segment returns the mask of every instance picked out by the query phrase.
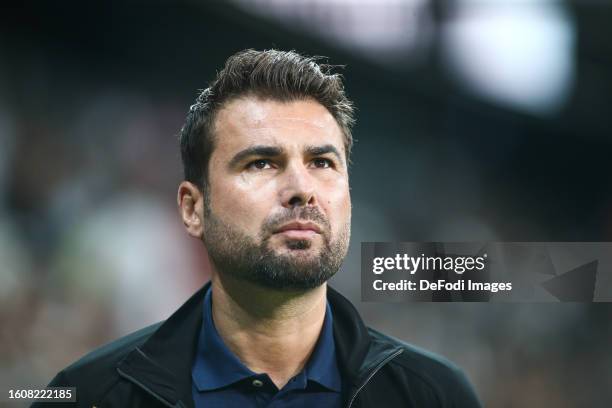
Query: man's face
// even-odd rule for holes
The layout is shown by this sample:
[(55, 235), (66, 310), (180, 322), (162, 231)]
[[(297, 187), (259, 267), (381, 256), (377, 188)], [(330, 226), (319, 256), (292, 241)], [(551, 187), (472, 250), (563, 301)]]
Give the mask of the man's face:
[(347, 252), (350, 230), (351, 206), (347, 166), (342, 133), (333, 116), (320, 104), (312, 99), (286, 102), (247, 96), (230, 101), (218, 112), (215, 122), (215, 148), (210, 158), (206, 203), (204, 211), (204, 225), (203, 238), (212, 261), (218, 271), (262, 286), (280, 289), (310, 289), (321, 285), (337, 272)]

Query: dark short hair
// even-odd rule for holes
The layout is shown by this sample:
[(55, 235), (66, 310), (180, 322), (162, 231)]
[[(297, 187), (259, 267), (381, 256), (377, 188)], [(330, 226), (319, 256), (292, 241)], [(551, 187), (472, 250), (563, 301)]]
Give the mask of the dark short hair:
[(306, 57), (294, 51), (267, 50), (259, 51), (248, 49), (237, 53), (228, 58), (224, 67), (206, 89), (201, 92), (190, 109), (185, 123), (180, 132), (180, 145), (185, 179), (201, 187), (206, 188), (208, 172), (208, 164), (214, 148), (213, 130), (216, 113), (229, 101), (235, 98), (251, 94), (260, 97), (283, 101), (291, 101), (312, 98), (325, 107), (336, 120), (344, 136), (344, 144), (347, 162), (350, 163), (350, 154), (353, 142), (351, 131), (354, 121), (354, 105), (346, 96), (341, 74), (332, 72), (332, 66), (318, 63), (321, 57)]

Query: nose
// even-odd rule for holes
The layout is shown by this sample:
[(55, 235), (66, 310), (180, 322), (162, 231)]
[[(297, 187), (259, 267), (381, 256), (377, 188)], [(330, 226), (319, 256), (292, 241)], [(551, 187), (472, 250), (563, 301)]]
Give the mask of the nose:
[(285, 208), (290, 208), (306, 206), (312, 206), (316, 204), (315, 191), (315, 181), (312, 176), (302, 163), (289, 165), (285, 170), (283, 184), (280, 192), (282, 204)]

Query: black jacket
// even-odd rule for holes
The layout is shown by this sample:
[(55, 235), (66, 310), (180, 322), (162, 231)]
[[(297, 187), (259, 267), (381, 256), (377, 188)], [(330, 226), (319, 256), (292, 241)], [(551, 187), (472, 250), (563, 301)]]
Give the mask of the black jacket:
[[(201, 326), (204, 294), (209, 282), (166, 321), (147, 327), (95, 350), (60, 372), (48, 386), (76, 386), (77, 407), (193, 407), (191, 369), (195, 354), (198, 335)], [(448, 361), (366, 327), (352, 304), (336, 291), (328, 287), (327, 297), (333, 312), (333, 329), (340, 369), (342, 374), (345, 407), (411, 407), (420, 408), (437, 407), (472, 408), (481, 406), (473, 389), (460, 369)], [(57, 402), (48, 407), (60, 407)], [(44, 404), (33, 404), (38, 408)]]

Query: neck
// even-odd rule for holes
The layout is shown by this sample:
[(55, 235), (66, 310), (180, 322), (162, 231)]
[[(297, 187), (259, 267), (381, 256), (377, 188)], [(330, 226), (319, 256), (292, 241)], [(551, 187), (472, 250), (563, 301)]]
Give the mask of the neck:
[(296, 291), (275, 290), (262, 287), (215, 273), (212, 278), (212, 310), (213, 320), (217, 330), (226, 345), (248, 368), (257, 373), (266, 373), (279, 389), (303, 369), (315, 346), (323, 324), (326, 306), (326, 284), (312, 290)]

